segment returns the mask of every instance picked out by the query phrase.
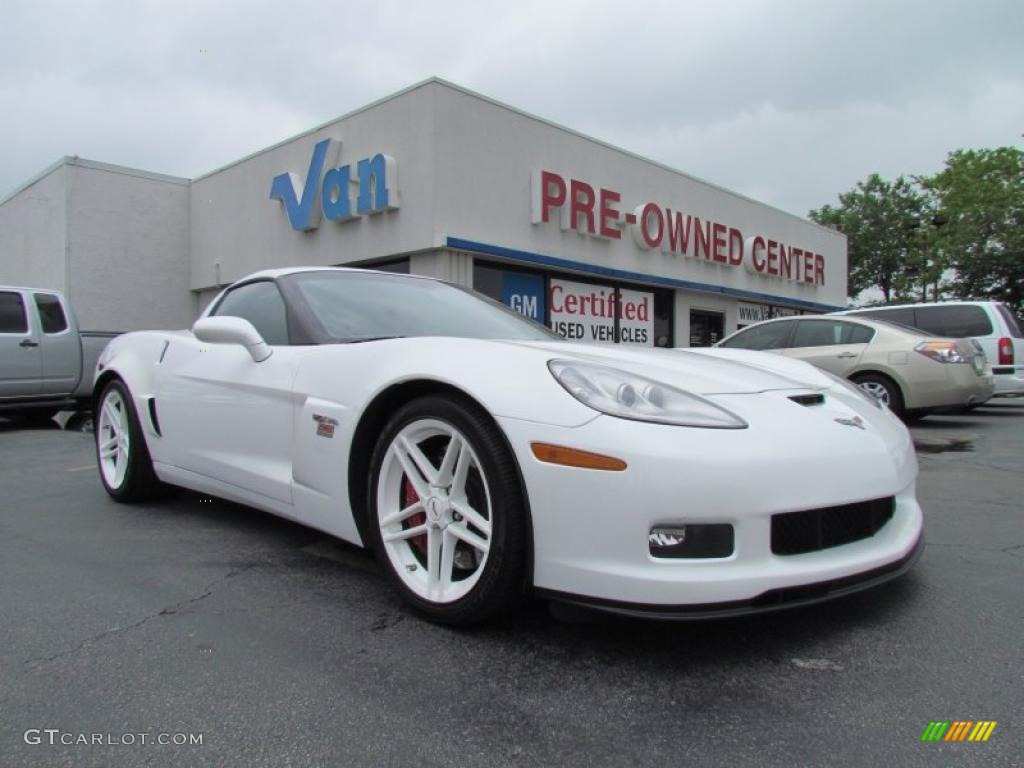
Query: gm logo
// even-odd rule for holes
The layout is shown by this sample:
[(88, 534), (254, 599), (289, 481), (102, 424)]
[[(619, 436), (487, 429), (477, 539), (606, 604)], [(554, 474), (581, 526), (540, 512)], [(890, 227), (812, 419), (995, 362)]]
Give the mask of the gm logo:
[(952, 741), (987, 741), (997, 725), (997, 721), (932, 721), (928, 725), (921, 737), (921, 742)]
[(512, 309), (533, 320), (540, 323), (545, 323), (545, 290), (543, 276), (507, 271), (502, 274), (502, 301)]
[[(269, 198), (282, 201), (292, 228), (297, 231), (308, 231), (318, 229), (322, 215), (332, 221), (345, 221), (361, 216), (399, 208), (397, 165), (392, 157), (381, 154), (357, 162), (355, 179), (350, 164), (338, 166), (337, 161), (341, 146), (341, 141), (329, 138), (318, 142), (314, 148), (305, 180), (290, 172), (283, 173), (273, 178)], [(352, 197), (353, 187), (356, 193), (354, 210)]]

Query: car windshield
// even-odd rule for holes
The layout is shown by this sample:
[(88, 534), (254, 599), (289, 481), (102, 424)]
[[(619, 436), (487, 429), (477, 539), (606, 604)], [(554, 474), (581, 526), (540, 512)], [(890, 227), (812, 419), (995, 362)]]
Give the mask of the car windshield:
[(471, 291), (436, 280), (369, 272), (312, 271), (292, 274), (281, 281), (296, 292), (326, 336), (321, 342), (350, 342), (399, 337), (444, 336), (486, 339), (521, 340), (562, 340), (559, 336), (497, 302)]

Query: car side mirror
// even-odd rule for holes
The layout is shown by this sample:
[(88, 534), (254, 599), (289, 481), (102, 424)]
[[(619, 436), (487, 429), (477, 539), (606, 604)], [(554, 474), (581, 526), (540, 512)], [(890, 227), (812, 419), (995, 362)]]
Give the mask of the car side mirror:
[(255, 362), (261, 362), (271, 356), (273, 350), (264, 340), (260, 334), (250, 322), (242, 318), (231, 316), (214, 316), (201, 318), (195, 322), (191, 331), (198, 340), (208, 343), (230, 343), (239, 344), (245, 347)]

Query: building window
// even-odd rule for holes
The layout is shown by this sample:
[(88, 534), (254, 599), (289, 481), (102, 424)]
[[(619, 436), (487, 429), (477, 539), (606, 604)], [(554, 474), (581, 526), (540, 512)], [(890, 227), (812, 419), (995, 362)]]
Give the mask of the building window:
[(690, 347), (711, 347), (724, 337), (724, 331), (725, 317), (724, 313), (698, 310), (690, 310)]
[(542, 273), (526, 270), (505, 269), (477, 262), (473, 268), (474, 289), (505, 304), (521, 314), (541, 324), (547, 324), (547, 294), (545, 277)]
[(504, 303), (527, 317), (547, 325), (564, 338), (589, 343), (628, 344), (640, 346), (673, 346), (674, 293), (670, 290), (655, 290), (642, 286), (594, 280), (579, 276), (533, 270), (474, 261), (474, 289)]

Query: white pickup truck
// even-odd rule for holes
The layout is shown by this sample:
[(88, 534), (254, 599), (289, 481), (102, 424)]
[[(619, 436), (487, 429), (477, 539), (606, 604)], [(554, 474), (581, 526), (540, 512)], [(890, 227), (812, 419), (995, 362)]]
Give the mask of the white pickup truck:
[(97, 359), (116, 332), (80, 332), (75, 315), (64, 296), (59, 291), (31, 288), (0, 286), (0, 416), (16, 415), (31, 421), (45, 421), (62, 409), (90, 408), (92, 382)]

